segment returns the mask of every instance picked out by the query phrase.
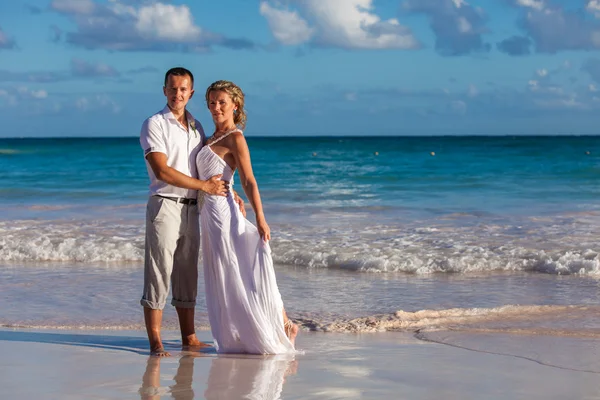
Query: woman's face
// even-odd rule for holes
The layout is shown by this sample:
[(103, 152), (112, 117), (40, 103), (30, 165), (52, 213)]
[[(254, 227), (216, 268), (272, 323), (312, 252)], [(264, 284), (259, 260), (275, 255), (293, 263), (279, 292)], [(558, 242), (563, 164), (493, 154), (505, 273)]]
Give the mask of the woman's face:
[(234, 125), (234, 110), (237, 110), (237, 107), (229, 95), (223, 91), (216, 90), (210, 92), (208, 98), (208, 107), (211, 113), (213, 120), (216, 125), (220, 125), (229, 124)]

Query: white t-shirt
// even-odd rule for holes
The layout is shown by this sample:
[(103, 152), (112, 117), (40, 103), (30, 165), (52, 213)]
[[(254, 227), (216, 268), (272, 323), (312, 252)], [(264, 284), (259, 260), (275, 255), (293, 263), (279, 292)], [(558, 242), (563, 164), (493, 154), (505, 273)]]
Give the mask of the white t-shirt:
[[(144, 157), (153, 152), (164, 153), (167, 157), (167, 165), (190, 177), (198, 178), (195, 159), (204, 142), (205, 134), (200, 122), (194, 119), (192, 115), (186, 111), (189, 127), (189, 134), (175, 118), (167, 105), (163, 110), (153, 115), (143, 122), (140, 137), (140, 143), (144, 153)], [(146, 158), (146, 165), (150, 181), (150, 195), (157, 195), (173, 197), (197, 198), (197, 191), (173, 186), (157, 179)]]

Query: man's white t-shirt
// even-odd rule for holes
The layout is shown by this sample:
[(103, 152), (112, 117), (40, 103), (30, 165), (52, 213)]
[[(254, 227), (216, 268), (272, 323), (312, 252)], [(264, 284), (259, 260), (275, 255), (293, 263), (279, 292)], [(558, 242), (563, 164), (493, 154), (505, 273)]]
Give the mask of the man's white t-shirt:
[(151, 167), (146, 158), (149, 153), (156, 152), (164, 153), (167, 157), (167, 165), (186, 175), (197, 179), (196, 156), (203, 144), (205, 138), (205, 134), (200, 122), (194, 119), (188, 111), (188, 131), (177, 121), (167, 105), (163, 110), (153, 115), (143, 122), (140, 137), (140, 143), (143, 150), (150, 182), (150, 195), (157, 195), (181, 198), (197, 199), (197, 191), (173, 186), (157, 179)]

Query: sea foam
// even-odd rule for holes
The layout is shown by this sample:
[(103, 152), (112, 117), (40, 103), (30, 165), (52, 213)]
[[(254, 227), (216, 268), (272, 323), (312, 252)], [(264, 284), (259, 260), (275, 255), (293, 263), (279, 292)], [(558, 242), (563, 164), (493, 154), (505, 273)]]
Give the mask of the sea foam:
[[(276, 264), (312, 268), (340, 269), (355, 272), (400, 273), (423, 275), (435, 273), (468, 273), (524, 271), (558, 275), (583, 275), (600, 276), (600, 255), (595, 249), (595, 233), (584, 225), (572, 221), (553, 223), (545, 222), (519, 226), (508, 224), (481, 224), (477, 226), (456, 226), (439, 224), (435, 226), (405, 225), (398, 226), (378, 224), (366, 225), (360, 222), (343, 227), (335, 226), (325, 229), (318, 225), (274, 224), (271, 245)], [(144, 224), (137, 220), (101, 220), (71, 221), (16, 220), (12, 221), (0, 221), (0, 260), (25, 262), (126, 263), (139, 263), (143, 261), (144, 247)]]

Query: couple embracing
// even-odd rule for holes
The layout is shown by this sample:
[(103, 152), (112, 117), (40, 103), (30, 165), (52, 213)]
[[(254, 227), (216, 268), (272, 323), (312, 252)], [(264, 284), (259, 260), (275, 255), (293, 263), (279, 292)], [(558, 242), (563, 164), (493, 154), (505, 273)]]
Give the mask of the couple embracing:
[[(212, 335), (218, 352), (228, 353), (276, 354), (293, 352), (298, 326), (287, 317), (278, 288), (269, 247), (270, 231), (265, 219), (257, 183), (253, 174), (249, 151), (242, 130), (245, 126), (244, 94), (238, 86), (229, 81), (217, 81), (209, 86), (205, 96), (214, 124), (214, 134), (207, 138), (201, 125), (185, 108), (194, 93), (194, 75), (186, 68), (173, 68), (166, 72), (163, 91), (167, 101), (166, 107), (146, 120), (141, 129), (140, 142), (143, 149), (150, 181), (150, 193), (146, 214), (144, 289), (141, 301), (151, 353), (157, 356), (168, 356), (160, 336), (162, 313), (172, 286), (172, 304), (177, 311), (184, 348), (208, 346), (196, 338), (194, 322), (197, 288), (199, 251), (201, 246), (207, 306)], [(256, 226), (246, 219), (243, 202), (229, 186), (236, 170), (239, 174), (241, 185), (256, 215)]]

